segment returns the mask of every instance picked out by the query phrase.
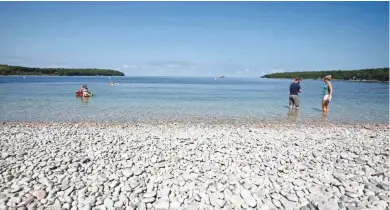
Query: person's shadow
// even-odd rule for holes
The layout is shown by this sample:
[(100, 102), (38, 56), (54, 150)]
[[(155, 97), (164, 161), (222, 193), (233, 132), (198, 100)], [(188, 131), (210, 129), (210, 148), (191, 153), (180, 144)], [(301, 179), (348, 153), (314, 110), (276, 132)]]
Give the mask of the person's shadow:
[(319, 112), (323, 112), (323, 110), (318, 108), (311, 108), (314, 110)]

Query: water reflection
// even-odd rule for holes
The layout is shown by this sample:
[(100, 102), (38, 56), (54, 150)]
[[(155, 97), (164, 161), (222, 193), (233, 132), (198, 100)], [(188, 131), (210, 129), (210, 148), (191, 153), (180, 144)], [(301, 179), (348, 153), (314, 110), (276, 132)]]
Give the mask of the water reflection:
[(322, 112), (321, 117), (321, 121), (326, 121), (328, 114), (328, 112)]
[(295, 122), (299, 119), (298, 118), (300, 111), (299, 109), (294, 111), (290, 109), (287, 115), (288, 116), (287, 119)]
[(89, 102), (90, 97), (76, 96), (77, 99), (78, 97), (81, 101), (82, 102), (85, 104), (88, 104)]

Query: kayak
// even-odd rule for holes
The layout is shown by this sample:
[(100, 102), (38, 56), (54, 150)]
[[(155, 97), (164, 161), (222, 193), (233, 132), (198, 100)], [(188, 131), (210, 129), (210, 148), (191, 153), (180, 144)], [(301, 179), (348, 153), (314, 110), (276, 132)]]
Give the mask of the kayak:
[[(83, 96), (83, 93), (81, 91), (77, 91), (76, 94), (76, 96)], [(83, 97), (90, 97), (94, 95), (93, 93), (89, 93), (85, 96)]]

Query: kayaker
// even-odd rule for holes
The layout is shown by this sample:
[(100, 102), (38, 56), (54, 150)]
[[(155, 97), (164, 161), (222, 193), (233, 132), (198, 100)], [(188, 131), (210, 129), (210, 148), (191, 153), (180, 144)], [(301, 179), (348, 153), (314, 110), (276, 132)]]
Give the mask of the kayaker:
[(87, 96), (89, 93), (88, 89), (86, 84), (83, 84), (81, 90), (80, 88), (80, 93), (81, 91), (83, 96)]

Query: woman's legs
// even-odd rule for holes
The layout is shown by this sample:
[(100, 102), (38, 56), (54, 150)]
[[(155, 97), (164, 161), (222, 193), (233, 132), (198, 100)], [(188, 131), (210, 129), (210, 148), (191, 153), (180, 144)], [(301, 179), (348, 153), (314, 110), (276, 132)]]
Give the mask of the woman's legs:
[(325, 102), (327, 101), (323, 100), (322, 103), (322, 108), (323, 112), (326, 112)]
[(321, 119), (321, 120), (325, 120), (327, 117), (328, 112), (324, 112), (326, 111), (322, 112)]
[(329, 112), (329, 100), (325, 101), (325, 104), (326, 112)]
[(328, 112), (329, 110), (329, 95), (325, 95), (323, 98), (322, 102), (322, 106), (323, 112)]
[(322, 102), (322, 106), (323, 112), (328, 112), (329, 110), (329, 101), (327, 100), (323, 100)]

